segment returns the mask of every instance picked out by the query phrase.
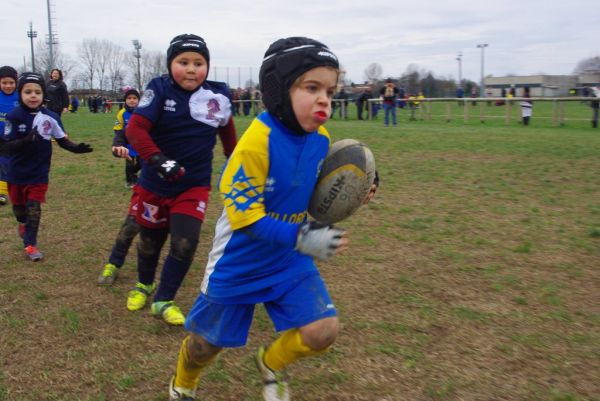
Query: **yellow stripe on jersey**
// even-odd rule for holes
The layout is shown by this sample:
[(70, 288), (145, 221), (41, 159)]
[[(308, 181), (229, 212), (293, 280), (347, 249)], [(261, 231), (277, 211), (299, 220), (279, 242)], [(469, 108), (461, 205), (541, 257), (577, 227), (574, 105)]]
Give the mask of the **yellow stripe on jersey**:
[(125, 126), (123, 115), (126, 111), (126, 108), (124, 107), (117, 113), (116, 120), (114, 124), (113, 130), (118, 131), (122, 130), (126, 127)]
[(266, 215), (263, 194), (269, 171), (269, 150), (268, 152), (270, 128), (258, 119), (255, 119), (241, 138), (229, 160), (222, 175), (219, 185), (219, 190), (223, 199), (228, 219), (233, 230), (239, 229), (250, 225), (262, 218)]

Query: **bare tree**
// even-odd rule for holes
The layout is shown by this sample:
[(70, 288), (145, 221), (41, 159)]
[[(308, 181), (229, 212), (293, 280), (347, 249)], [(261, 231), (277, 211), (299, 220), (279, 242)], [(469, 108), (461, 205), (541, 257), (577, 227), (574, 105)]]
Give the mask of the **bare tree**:
[(166, 64), (166, 56), (163, 52), (157, 51), (145, 53), (142, 57), (143, 71), (142, 78), (143, 76), (143, 83), (148, 82), (153, 78), (159, 76), (168, 72)]
[(376, 63), (370, 63), (366, 69), (365, 68), (364, 75), (365, 79), (369, 82), (374, 82), (380, 80), (383, 74), (383, 70), (380, 64)]
[(585, 59), (578, 62), (576, 67), (573, 74), (579, 74), (583, 73), (594, 74), (600, 73), (600, 56), (596, 56), (589, 58)]
[(108, 72), (112, 57), (116, 46), (111, 42), (107, 40), (102, 40), (97, 43), (97, 47), (98, 51), (96, 62), (96, 70), (98, 78), (99, 88), (101, 91), (104, 90), (109, 80)]
[(100, 42), (96, 39), (84, 39), (78, 47), (78, 52), (79, 58), (82, 63), (82, 74), (90, 90), (93, 91), (96, 71), (96, 65), (98, 61), (98, 57)]
[(108, 58), (108, 86), (111, 92), (117, 92), (118, 88), (122, 87), (124, 78), (123, 68), (125, 59), (125, 53), (122, 47), (111, 43), (110, 50), (110, 55)]
[(49, 49), (46, 43), (40, 40), (36, 43), (35, 58), (36, 72), (41, 73), (44, 77), (48, 77), (51, 70), (58, 67), (63, 73), (63, 78), (66, 78), (74, 68), (74, 64), (72, 60), (60, 50), (60, 46), (56, 44), (53, 48), (54, 65), (50, 65)]

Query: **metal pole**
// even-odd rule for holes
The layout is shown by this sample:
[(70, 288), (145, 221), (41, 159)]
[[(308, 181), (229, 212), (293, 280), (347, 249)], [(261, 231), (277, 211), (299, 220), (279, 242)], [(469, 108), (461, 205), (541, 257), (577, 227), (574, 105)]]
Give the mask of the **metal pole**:
[(462, 87), (462, 62), (461, 64), (462, 58), (462, 53), (459, 52), (457, 57), (456, 59), (458, 62), (458, 87)]
[(484, 76), (484, 51), (485, 47), (489, 47), (488, 46), (487, 42), (486, 44), (478, 44), (477, 47), (481, 49), (481, 76), (480, 97), (485, 97)]
[(33, 38), (37, 37), (37, 32), (32, 30), (32, 22), (30, 22), (29, 27), (29, 31), (27, 31), (27, 35), (30, 39), (31, 51), (31, 59), (32, 71), (35, 72), (35, 66), (34, 49)]
[(141, 56), (140, 51), (142, 47), (142, 45), (140, 41), (136, 39), (137, 40), (132, 40), (132, 42), (136, 51), (135, 55), (134, 55), (137, 59), (137, 90), (142, 90), (141, 85), (142, 87), (141, 80), (141, 75), (140, 62)]
[(47, 0), (48, 25), (49, 35), (48, 41), (49, 47), (49, 63), (48, 68), (50, 69), (55, 68), (54, 61), (53, 47), (54, 41), (54, 36), (52, 32), (51, 13), (51, 9), (50, 0)]

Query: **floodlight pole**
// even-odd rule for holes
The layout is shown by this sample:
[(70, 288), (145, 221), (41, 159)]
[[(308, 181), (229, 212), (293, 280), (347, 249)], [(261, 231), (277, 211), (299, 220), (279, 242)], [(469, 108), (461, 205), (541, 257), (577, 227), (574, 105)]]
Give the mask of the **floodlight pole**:
[(460, 51), (456, 59), (458, 62), (458, 87), (462, 87), (462, 54)]
[(132, 40), (133, 45), (136, 52), (134, 56), (137, 60), (137, 90), (142, 90), (141, 85), (141, 75), (140, 62), (141, 56), (140, 51), (142, 47), (142, 45), (140, 41), (136, 39), (137, 40)]
[(481, 49), (481, 80), (480, 97), (485, 97), (484, 75), (484, 51), (485, 47), (489, 47), (487, 43), (483, 44), (478, 44), (477, 47)]
[(32, 22), (30, 22), (29, 26), (29, 30), (27, 31), (27, 35), (30, 39), (31, 51), (31, 59), (32, 71), (35, 72), (35, 67), (34, 48), (33, 39), (37, 37), (37, 31), (33, 31), (32, 26)]

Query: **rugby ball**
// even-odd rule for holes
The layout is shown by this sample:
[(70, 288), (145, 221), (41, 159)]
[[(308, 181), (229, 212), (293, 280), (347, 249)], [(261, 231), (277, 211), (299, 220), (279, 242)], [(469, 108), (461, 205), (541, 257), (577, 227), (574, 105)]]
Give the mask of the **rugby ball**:
[(353, 139), (343, 139), (332, 144), (321, 168), (309, 205), (308, 212), (315, 220), (325, 223), (335, 223), (345, 219), (354, 213), (362, 204), (369, 192), (375, 177), (375, 160), (371, 151), (365, 144)]

